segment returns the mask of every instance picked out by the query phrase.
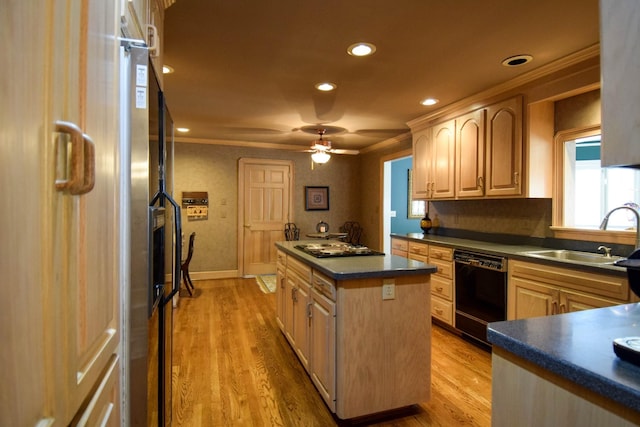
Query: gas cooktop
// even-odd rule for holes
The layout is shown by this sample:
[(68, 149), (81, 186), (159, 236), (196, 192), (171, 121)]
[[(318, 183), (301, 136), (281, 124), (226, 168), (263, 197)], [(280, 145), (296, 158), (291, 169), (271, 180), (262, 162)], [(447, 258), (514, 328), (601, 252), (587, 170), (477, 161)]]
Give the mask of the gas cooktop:
[(358, 246), (345, 243), (314, 243), (312, 244), (296, 245), (295, 248), (304, 252), (317, 258), (342, 257), (384, 255), (384, 253), (372, 250), (365, 246)]

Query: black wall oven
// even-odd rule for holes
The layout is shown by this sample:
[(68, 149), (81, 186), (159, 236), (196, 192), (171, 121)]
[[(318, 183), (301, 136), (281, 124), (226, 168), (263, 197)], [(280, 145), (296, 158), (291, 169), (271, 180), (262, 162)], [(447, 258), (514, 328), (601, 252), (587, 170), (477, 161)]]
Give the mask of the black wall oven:
[(456, 298), (455, 327), (466, 335), (489, 346), (487, 339), (487, 324), (491, 322), (506, 320), (507, 288), (507, 259), (503, 257), (460, 250), (454, 250), (455, 272), (455, 290)]

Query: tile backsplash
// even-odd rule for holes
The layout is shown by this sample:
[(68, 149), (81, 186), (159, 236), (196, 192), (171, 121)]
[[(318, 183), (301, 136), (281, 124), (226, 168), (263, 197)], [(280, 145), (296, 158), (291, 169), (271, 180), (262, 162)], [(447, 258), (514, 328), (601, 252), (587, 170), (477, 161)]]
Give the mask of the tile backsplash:
[(497, 199), (495, 200), (474, 200), (434, 201), (430, 202), (429, 214), (435, 226), (451, 229), (460, 229), (478, 232), (506, 234), (543, 238), (552, 236), (549, 229), (552, 218), (552, 199)]

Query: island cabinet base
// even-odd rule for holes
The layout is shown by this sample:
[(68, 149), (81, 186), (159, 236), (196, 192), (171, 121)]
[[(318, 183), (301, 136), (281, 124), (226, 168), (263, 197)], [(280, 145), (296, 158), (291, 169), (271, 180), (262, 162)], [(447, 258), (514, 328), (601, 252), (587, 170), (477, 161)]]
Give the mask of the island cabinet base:
[(530, 362), (524, 360), (494, 345), (492, 357), (492, 427), (532, 426), (635, 426), (640, 425), (640, 414), (632, 410), (550, 372)]
[[(430, 276), (427, 274), (389, 278), (372, 278), (337, 281), (336, 318), (336, 415), (342, 420), (378, 413), (428, 401), (430, 397), (431, 375), (431, 347)], [(383, 299), (383, 284), (393, 283), (395, 299)]]

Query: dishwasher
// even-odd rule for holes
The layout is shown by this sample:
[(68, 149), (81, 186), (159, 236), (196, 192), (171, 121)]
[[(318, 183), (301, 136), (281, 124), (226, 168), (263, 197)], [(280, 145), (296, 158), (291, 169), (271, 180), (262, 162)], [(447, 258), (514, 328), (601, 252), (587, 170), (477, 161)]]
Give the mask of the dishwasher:
[(507, 259), (499, 256), (455, 249), (454, 253), (455, 271), (455, 327), (465, 335), (474, 339), (485, 345), (490, 345), (487, 340), (487, 323), (506, 320), (507, 294)]

